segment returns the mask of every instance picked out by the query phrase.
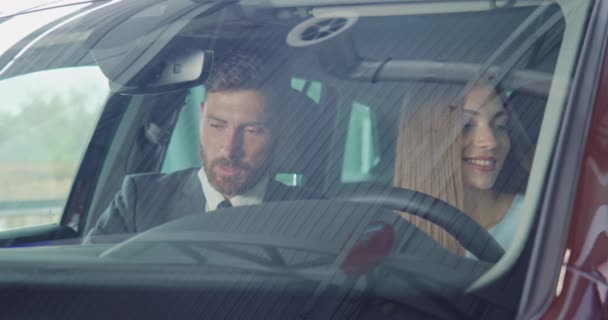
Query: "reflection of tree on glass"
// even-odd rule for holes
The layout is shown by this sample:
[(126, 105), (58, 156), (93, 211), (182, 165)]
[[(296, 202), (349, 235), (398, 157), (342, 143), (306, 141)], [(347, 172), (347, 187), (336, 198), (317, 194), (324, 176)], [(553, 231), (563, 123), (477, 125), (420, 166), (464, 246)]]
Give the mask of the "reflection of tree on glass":
[(19, 113), (14, 115), (3, 114), (2, 131), (9, 135), (10, 139), (4, 138), (1, 147), (12, 151), (4, 153), (0, 156), (2, 161), (63, 161), (68, 160), (77, 161), (82, 153), (83, 147), (96, 119), (96, 113), (85, 109), (86, 93), (74, 91), (68, 94), (52, 96), (49, 100), (38, 95), (33, 97), (22, 105)]
[[(437, 88), (430, 92), (430, 97), (423, 94), (416, 96), (425, 103), (405, 103), (399, 131), (394, 185), (426, 193), (445, 201), (469, 214), (482, 226), (489, 231), (503, 247), (507, 247), (511, 242), (523, 198), (519, 193), (524, 190), (502, 190), (496, 182), (499, 175), (512, 173), (500, 171), (523, 170), (522, 165), (506, 164), (513, 161), (509, 155), (515, 147), (510, 135), (514, 127), (510, 125), (512, 116), (495, 90), (487, 85), (479, 84), (471, 89), (466, 95), (462, 107), (450, 107), (458, 90), (443, 92)], [(463, 253), (462, 247), (445, 231), (423, 219), (407, 216), (410, 220), (446, 247), (457, 253)]]
[[(47, 71), (29, 74), (0, 81), (0, 94), (7, 97), (5, 106), (0, 113), (0, 180), (2, 184), (0, 195), (0, 224), (7, 229), (57, 221), (69, 191), (80, 160), (96, 123), (99, 111), (108, 93), (107, 81), (96, 68), (79, 68)], [(33, 90), (31, 83), (37, 84)]]

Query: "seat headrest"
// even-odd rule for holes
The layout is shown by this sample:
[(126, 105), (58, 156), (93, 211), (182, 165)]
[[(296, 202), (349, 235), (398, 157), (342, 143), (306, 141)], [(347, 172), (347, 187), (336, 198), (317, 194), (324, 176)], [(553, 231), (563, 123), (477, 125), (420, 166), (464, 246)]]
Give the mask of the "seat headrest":
[(321, 169), (327, 157), (328, 147), (332, 134), (333, 122), (335, 110), (315, 102), (306, 95), (294, 90), (288, 94), (285, 100), (286, 111), (280, 121), (282, 121), (273, 160), (273, 168), (275, 172), (311, 174)]

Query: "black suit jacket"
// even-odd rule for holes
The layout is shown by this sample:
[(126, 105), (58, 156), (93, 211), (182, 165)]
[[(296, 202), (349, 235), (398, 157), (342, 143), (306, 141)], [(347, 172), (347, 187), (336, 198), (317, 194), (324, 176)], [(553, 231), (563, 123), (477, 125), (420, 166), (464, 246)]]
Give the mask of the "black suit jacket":
[[(199, 168), (192, 168), (168, 174), (150, 173), (130, 175), (126, 177), (120, 190), (110, 205), (99, 218), (95, 226), (86, 236), (84, 243), (109, 242), (120, 241), (134, 234), (183, 216), (205, 212), (206, 202), (201, 184), (197, 174)], [(270, 179), (263, 201), (278, 201), (319, 198), (307, 189), (288, 187)]]

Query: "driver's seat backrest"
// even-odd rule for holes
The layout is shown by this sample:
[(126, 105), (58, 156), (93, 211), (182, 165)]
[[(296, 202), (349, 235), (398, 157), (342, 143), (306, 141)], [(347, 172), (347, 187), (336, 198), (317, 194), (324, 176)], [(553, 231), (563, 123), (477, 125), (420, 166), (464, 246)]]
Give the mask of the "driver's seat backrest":
[(323, 184), (329, 156), (335, 124), (336, 106), (331, 95), (325, 95), (318, 104), (303, 93), (293, 90), (288, 95), (286, 99), (287, 111), (283, 113), (282, 124), (278, 142), (274, 153), (273, 166), (274, 172), (279, 173), (298, 174), (304, 178), (303, 185), (315, 188)]
[(543, 96), (525, 92), (522, 90), (514, 90), (505, 101), (505, 106), (509, 109), (511, 126), (513, 127), (517, 126), (519, 130), (511, 129), (510, 137), (511, 139), (511, 151), (507, 157), (504, 166), (496, 180), (495, 187), (505, 193), (521, 193), (525, 191), (534, 153), (538, 140), (547, 100), (546, 96)]
[(514, 90), (505, 102), (515, 117), (512, 121), (517, 121), (521, 126), (526, 139), (533, 145), (536, 145), (538, 138), (547, 100), (546, 96), (537, 95), (519, 90)]

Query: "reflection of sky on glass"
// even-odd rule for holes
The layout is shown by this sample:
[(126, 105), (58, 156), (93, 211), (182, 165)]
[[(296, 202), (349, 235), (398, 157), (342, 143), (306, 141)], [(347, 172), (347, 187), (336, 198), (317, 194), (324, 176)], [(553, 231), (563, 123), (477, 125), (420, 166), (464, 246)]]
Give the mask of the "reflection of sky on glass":
[[(90, 4), (82, 4), (58, 8), (20, 15), (12, 18), (5, 22), (0, 24), (0, 54), (5, 51), (32, 32), (49, 23), (89, 5)], [(23, 10), (38, 6), (44, 4), (48, 4), (45, 6), (56, 6), (79, 2), (74, 0), (55, 1), (45, 0), (26, 0), (8, 1), (4, 0), (0, 5), (0, 16), (10, 15)]]
[(82, 67), (50, 70), (28, 74), (0, 81), (0, 97), (2, 97), (2, 102), (0, 105), (0, 113), (9, 113), (14, 114), (19, 112), (23, 103), (31, 100), (34, 95), (49, 99), (56, 95), (64, 95), (74, 91), (83, 92), (87, 94), (88, 100), (87, 106), (93, 107), (97, 106), (105, 100), (109, 91), (108, 80), (97, 67)]
[[(73, 90), (84, 90), (88, 87), (92, 100), (104, 99), (107, 92), (107, 81), (98, 68), (88, 67), (90, 68), (78, 68), (40, 72), (0, 81), (0, 95), (3, 101), (0, 107), (0, 113), (18, 113), (22, 103), (32, 99), (33, 94), (49, 98), (56, 94)], [(89, 5), (88, 3), (40, 11), (16, 16), (0, 24), (0, 55), (32, 32), (49, 23)], [(8, 15), (32, 8), (39, 9), (46, 7), (59, 6), (82, 1), (70, 0), (20, 0), (18, 1), (4, 1), (0, 5), (0, 16)]]

